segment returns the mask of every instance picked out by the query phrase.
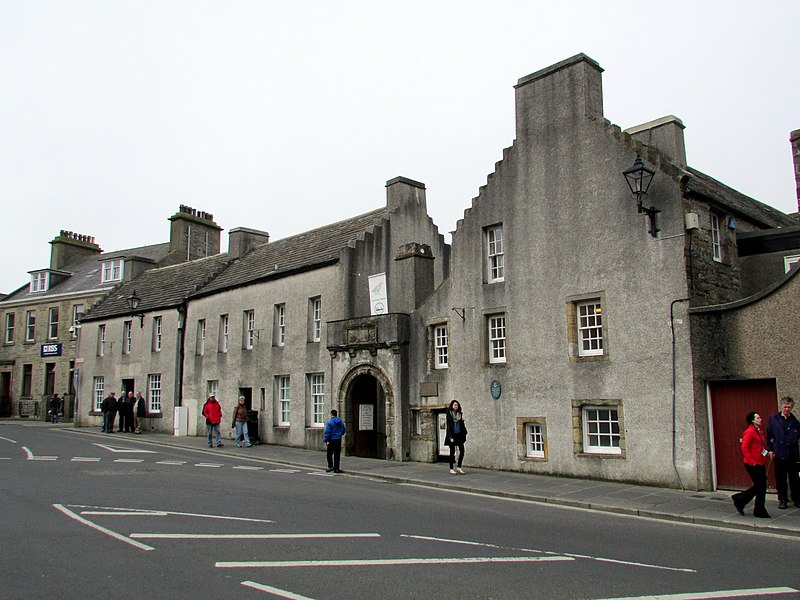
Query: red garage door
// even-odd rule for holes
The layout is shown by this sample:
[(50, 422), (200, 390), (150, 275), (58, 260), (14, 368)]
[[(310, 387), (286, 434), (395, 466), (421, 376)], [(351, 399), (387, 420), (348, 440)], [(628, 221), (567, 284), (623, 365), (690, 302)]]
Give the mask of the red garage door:
[[(735, 489), (748, 488), (752, 482), (744, 469), (741, 451), (741, 437), (746, 426), (745, 417), (748, 412), (756, 411), (763, 417), (765, 428), (769, 416), (777, 411), (777, 394), (775, 380), (742, 380), (742, 381), (709, 382), (714, 444), (714, 458), (716, 470), (717, 488)], [(774, 489), (774, 474), (771, 468), (769, 474), (770, 487)]]

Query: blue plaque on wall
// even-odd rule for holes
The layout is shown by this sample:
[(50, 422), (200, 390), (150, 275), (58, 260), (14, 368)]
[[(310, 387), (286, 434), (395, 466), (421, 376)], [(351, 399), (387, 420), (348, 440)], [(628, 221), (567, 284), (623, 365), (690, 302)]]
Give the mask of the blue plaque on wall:
[(500, 382), (497, 380), (493, 380), (490, 385), (490, 391), (493, 399), (497, 400), (501, 396), (502, 388)]

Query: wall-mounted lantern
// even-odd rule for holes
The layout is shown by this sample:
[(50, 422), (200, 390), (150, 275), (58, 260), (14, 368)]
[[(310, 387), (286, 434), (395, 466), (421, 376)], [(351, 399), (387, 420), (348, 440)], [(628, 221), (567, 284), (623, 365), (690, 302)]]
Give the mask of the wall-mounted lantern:
[(133, 290), (132, 294), (126, 298), (131, 312), (131, 316), (139, 317), (140, 321), (140, 327), (143, 328), (144, 313), (137, 313), (141, 300), (141, 298), (137, 295), (135, 290)]
[(644, 213), (648, 216), (650, 225), (649, 232), (653, 237), (657, 237), (657, 233), (660, 231), (656, 224), (656, 215), (661, 211), (653, 207), (647, 207), (643, 206), (642, 196), (646, 195), (656, 171), (644, 165), (644, 163), (638, 153), (633, 166), (623, 172), (623, 173), (632, 193), (636, 197), (638, 213)]

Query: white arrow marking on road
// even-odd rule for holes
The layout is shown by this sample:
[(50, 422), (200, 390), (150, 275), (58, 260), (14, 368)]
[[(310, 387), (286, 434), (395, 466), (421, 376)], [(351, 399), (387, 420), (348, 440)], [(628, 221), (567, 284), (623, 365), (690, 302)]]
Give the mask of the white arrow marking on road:
[[(168, 516), (169, 513), (161, 511), (90, 511), (81, 511), (81, 515), (100, 516)], [(129, 537), (137, 537), (132, 535)]]
[(106, 445), (107, 444), (94, 443), (94, 445), (114, 453), (157, 453), (157, 451), (148, 450), (122, 447)]
[(250, 581), (243, 581), (241, 585), (269, 593), (273, 595), (289, 599), (290, 600), (314, 600), (311, 598), (269, 586)]
[(82, 517), (60, 504), (52, 504), (55, 508), (76, 521), (111, 537), (129, 544), (137, 548), (147, 551), (154, 550), (154, 548), (131, 539), (125, 536), (104, 527), (98, 525)]
[(343, 538), (376, 538), (381, 536), (377, 533), (330, 533), (326, 534), (322, 533), (308, 534), (204, 534), (136, 533), (132, 533), (129, 537), (137, 539), (320, 539)]
[(404, 534), (400, 537), (465, 545), (488, 547), (496, 549), (538, 553), (542, 554), (564, 556), (619, 564), (664, 570), (695, 573), (695, 569), (671, 567), (638, 562), (634, 562), (608, 558), (577, 554), (565, 552), (559, 553), (537, 549), (519, 548), (509, 547), (486, 543), (435, 537)]
[(168, 511), (155, 511), (151, 509), (141, 509), (118, 507), (97, 506), (85, 505), (72, 505), (66, 505), (74, 508), (104, 510), (117, 512), (126, 511), (141, 513), (156, 512), (163, 512), (169, 515), (226, 520), (263, 523), (273, 523), (273, 520), (242, 517), (237, 517), (184, 512)]
[(717, 598), (729, 598), (784, 594), (797, 592), (799, 590), (789, 587), (777, 587), (773, 588), (724, 590), (719, 591), (686, 593), (619, 598), (609, 598), (603, 600), (703, 600)]
[(29, 448), (23, 446), (22, 449), (26, 454), (27, 460), (42, 461), (53, 461), (57, 460), (58, 456), (49, 456), (45, 455), (35, 456)]
[(299, 594), (294, 594), (281, 589), (275, 588), (270, 585), (265, 585), (262, 583), (257, 583), (254, 581), (243, 581), (242, 585), (252, 588), (261, 592), (266, 592), (275, 596), (279, 596), (282, 598), (287, 598), (290, 600), (315, 600), (306, 596), (302, 596)]
[(371, 566), (420, 565), (463, 564), (494, 563), (560, 562), (565, 561), (573, 561), (573, 558), (564, 556), (540, 557), (531, 557), (527, 556), (517, 557), (467, 557), (445, 558), (407, 558), (363, 560), (289, 561), (260, 561), (218, 562), (214, 564), (218, 568), (271, 568), (294, 567), (324, 567)]

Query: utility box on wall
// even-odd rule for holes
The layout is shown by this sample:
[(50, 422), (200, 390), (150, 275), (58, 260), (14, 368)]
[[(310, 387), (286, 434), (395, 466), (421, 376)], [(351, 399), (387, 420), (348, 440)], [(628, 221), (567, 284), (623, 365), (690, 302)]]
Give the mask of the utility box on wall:
[(187, 436), (188, 434), (189, 409), (185, 406), (174, 407), (174, 436)]

